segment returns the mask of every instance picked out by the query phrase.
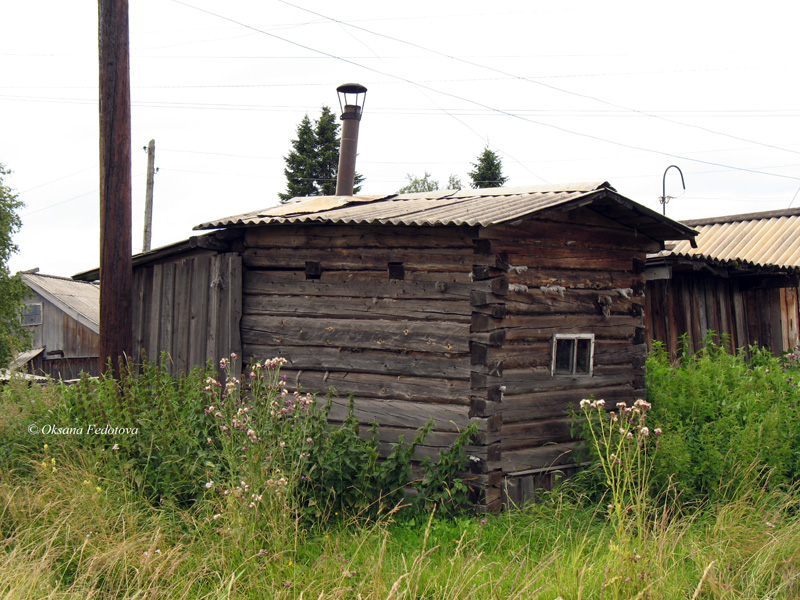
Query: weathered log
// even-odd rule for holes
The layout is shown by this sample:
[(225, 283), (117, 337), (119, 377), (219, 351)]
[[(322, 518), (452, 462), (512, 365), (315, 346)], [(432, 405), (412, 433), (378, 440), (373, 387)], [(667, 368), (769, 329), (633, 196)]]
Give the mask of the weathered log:
[(473, 309), (463, 301), (365, 297), (342, 297), (326, 298), (322, 296), (306, 296), (258, 295), (246, 294), (243, 299), (243, 309), (246, 314), (257, 315), (326, 317), (333, 318), (388, 319), (414, 319), (428, 321), (437, 321), (442, 320), (470, 322)]
[(332, 371), (300, 371), (283, 368), (281, 372), (295, 388), (298, 384), (302, 389), (326, 393), (332, 389), (334, 393), (342, 397), (347, 397), (351, 394), (361, 398), (387, 399), (468, 405), (470, 390), (468, 381), (459, 379), (418, 377), (413, 375), (390, 375), (382, 373), (363, 373)]
[(502, 404), (490, 405), (482, 416), (487, 416), (491, 414), (502, 414), (503, 424), (540, 419), (557, 418), (579, 413), (579, 401), (584, 398), (605, 399), (609, 405), (613, 405), (620, 401), (625, 401), (632, 404), (635, 399), (646, 397), (646, 389), (634, 389), (630, 384), (615, 386), (584, 387), (578, 390), (558, 390), (536, 391), (523, 394), (507, 393)]
[(243, 354), (247, 359), (280, 356), (288, 360), (287, 368), (298, 370), (332, 371), (370, 373), (381, 373), (389, 375), (405, 375), (412, 374), (419, 377), (448, 378), (469, 380), (470, 369), (468, 353), (448, 355), (437, 353), (425, 353), (413, 352), (405, 353), (371, 350), (359, 351), (343, 348), (293, 346), (282, 344), (256, 344), (248, 343), (243, 346)]
[(259, 344), (272, 343), (287, 346), (291, 345), (344, 347), (354, 349), (374, 349), (385, 350), (452, 353), (462, 353), (467, 351), (470, 337), (469, 326), (463, 323), (440, 321), (433, 328), (425, 321), (340, 319), (326, 318), (321, 315), (316, 318), (275, 317), (263, 315), (245, 315), (242, 320), (242, 338), (245, 344)]
[(607, 318), (602, 315), (585, 315), (579, 314), (571, 315), (560, 314), (547, 316), (521, 315), (508, 315), (503, 321), (503, 326), (506, 331), (506, 340), (508, 344), (519, 340), (532, 341), (543, 341), (549, 339), (556, 333), (582, 333), (593, 332), (598, 339), (634, 339), (637, 326), (641, 326), (642, 319), (628, 316), (613, 315)]
[(567, 417), (563, 418), (517, 422), (509, 423), (504, 422), (499, 435), (502, 451), (514, 450), (525, 447), (540, 446), (549, 443), (560, 443), (574, 441), (578, 439), (572, 434), (573, 424), (572, 418)]
[(280, 226), (249, 228), (245, 229), (245, 243), (247, 247), (316, 248), (322, 249), (343, 248), (465, 248), (472, 251), (476, 230), (471, 227), (428, 227), (372, 225), (303, 225), (281, 224)]
[(498, 461), (487, 461), (487, 470), (502, 469), (506, 474), (529, 469), (547, 468), (574, 463), (574, 450), (579, 442), (566, 442), (516, 450), (503, 451)]
[(363, 297), (370, 298), (427, 299), (467, 300), (473, 291), (482, 291), (491, 292), (492, 281), (465, 283), (449, 283), (443, 290), (438, 281), (423, 281), (395, 280), (377, 281), (373, 279), (369, 281), (346, 281), (339, 283), (326, 283), (324, 276), (319, 280), (291, 282), (272, 281), (268, 272), (248, 270), (245, 275), (244, 286), (244, 294), (265, 294), (291, 296)]
[(261, 268), (304, 269), (308, 261), (319, 263), (322, 269), (343, 271), (380, 270), (386, 271), (390, 262), (401, 262), (407, 271), (444, 272), (461, 270), (467, 273), (471, 272), (474, 265), (494, 266), (494, 257), (490, 256), (475, 255), (470, 249), (440, 249), (434, 248), (414, 249), (402, 248), (382, 249), (360, 248), (277, 248), (248, 248), (243, 254), (243, 264), (248, 268)]

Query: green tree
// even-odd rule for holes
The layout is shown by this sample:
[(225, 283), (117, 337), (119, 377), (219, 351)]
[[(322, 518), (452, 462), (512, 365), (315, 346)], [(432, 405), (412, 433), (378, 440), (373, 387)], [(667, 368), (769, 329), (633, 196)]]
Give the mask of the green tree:
[(407, 173), (406, 178), (408, 182), (406, 185), (399, 189), (397, 193), (416, 193), (433, 191), (439, 189), (439, 182), (431, 179), (431, 174), (425, 170), (423, 177), (416, 177)]
[[(431, 174), (425, 170), (423, 177), (416, 177), (410, 174), (406, 174), (407, 184), (399, 189), (397, 193), (416, 193), (433, 191), (441, 189), (438, 181), (431, 178)], [(457, 175), (451, 174), (448, 179), (448, 187), (445, 189), (459, 189), (463, 186)]]
[(16, 194), (4, 184), (4, 177), (11, 172), (0, 162), (0, 367), (6, 367), (17, 352), (25, 348), (29, 339), (26, 331), (22, 326), (21, 315), (26, 288), (18, 275), (11, 275), (8, 266), (8, 262), (12, 254), (18, 251), (18, 247), (13, 242), (13, 236), (21, 228), (21, 221), (17, 212), (23, 205)]
[(317, 179), (318, 190), (321, 195), (335, 195), (340, 145), (339, 125), (334, 114), (327, 106), (323, 106), (321, 115), (315, 125), (316, 147), (316, 161), (318, 166)]
[[(313, 123), (306, 113), (297, 128), (297, 138), (291, 141), (292, 149), (285, 158), (286, 164), (284, 171), (287, 181), (287, 192), (278, 194), (282, 204), (295, 197), (326, 195), (335, 195), (338, 167), (339, 151), (341, 143), (340, 128), (335, 115), (328, 106), (322, 106), (320, 117)], [(354, 186), (354, 194), (359, 192), (364, 178), (356, 172)]]
[(292, 149), (289, 155), (285, 157), (286, 165), (284, 172), (287, 179), (287, 192), (279, 194), (281, 201), (285, 202), (294, 197), (318, 195), (315, 176), (316, 168), (315, 159), (316, 135), (310, 119), (306, 113), (297, 128), (297, 138), (291, 141)]
[(478, 157), (476, 163), (472, 163), (473, 170), (468, 174), (472, 182), (473, 188), (486, 188), (503, 186), (508, 179), (502, 173), (502, 165), (499, 156), (487, 146)]

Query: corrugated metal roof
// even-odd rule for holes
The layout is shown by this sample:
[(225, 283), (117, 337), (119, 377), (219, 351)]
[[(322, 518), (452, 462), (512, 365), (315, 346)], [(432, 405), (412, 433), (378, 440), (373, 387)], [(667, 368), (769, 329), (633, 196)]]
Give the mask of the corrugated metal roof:
[(510, 222), (551, 209), (565, 209), (607, 198), (626, 208), (632, 219), (626, 219), (626, 226), (639, 227), (654, 239), (688, 239), (693, 234), (691, 230), (618, 194), (606, 181), (559, 185), (453, 190), (443, 190), (421, 193), (362, 196), (325, 196), (294, 199), (282, 205), (200, 224), (194, 229), (204, 229), (296, 223), (367, 224), (419, 226), (492, 226)]
[(94, 331), (99, 333), (100, 304), (99, 285), (56, 276), (32, 273), (22, 273), (21, 278), (29, 287), (60, 308), (65, 312)]
[(789, 209), (781, 211), (772, 211), (686, 221), (682, 223), (700, 232), (695, 241), (698, 247), (692, 248), (687, 241), (677, 241), (671, 247), (655, 256), (674, 256), (709, 260), (721, 263), (738, 263), (761, 267), (783, 267), (800, 268), (800, 209)]

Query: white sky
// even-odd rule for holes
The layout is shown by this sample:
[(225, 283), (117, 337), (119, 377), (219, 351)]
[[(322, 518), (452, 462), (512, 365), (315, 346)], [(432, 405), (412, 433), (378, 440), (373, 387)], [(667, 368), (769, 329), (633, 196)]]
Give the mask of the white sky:
[[(444, 184), (453, 173), (467, 185), (470, 166), (487, 143), (501, 156), (509, 186), (608, 180), (620, 193), (659, 212), (664, 170), (678, 164), (686, 179), (685, 193), (675, 168), (667, 174), (668, 216), (680, 219), (800, 207), (800, 150), (797, 63), (800, 4), (778, 0), (747, 3), (712, 1), (635, 2), (583, 0), (538, 1), (406, 0), (402, 2), (290, 0), (132, 0), (130, 4), (134, 252), (141, 251), (147, 142), (157, 141), (153, 247), (186, 239), (199, 222), (270, 206), (285, 189), (284, 160), (303, 114), (316, 118), (323, 104), (339, 111), (335, 87), (355, 81), (369, 88), (360, 134), (357, 170), (366, 177), (363, 194), (389, 193), (405, 184), (407, 175), (428, 172)], [(15, 172), (5, 180), (26, 204), (12, 271), (39, 267), (43, 273), (70, 275), (99, 265), (97, 1), (37, 0), (0, 4), (0, 161)]]

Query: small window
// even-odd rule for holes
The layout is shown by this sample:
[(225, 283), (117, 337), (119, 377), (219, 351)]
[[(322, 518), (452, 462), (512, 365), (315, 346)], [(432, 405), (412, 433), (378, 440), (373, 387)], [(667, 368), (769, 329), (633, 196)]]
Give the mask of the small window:
[(553, 352), (551, 369), (552, 375), (589, 376), (592, 375), (593, 366), (594, 334), (556, 334), (553, 338)]
[(388, 272), (390, 280), (404, 280), (405, 276), (404, 265), (402, 262), (388, 262)]
[(36, 303), (34, 304), (28, 304), (23, 307), (22, 314), (22, 326), (33, 326), (42, 324), (42, 303)]
[(305, 274), (307, 280), (317, 280), (321, 278), (321, 266), (319, 262), (313, 261), (306, 261), (306, 265)]

